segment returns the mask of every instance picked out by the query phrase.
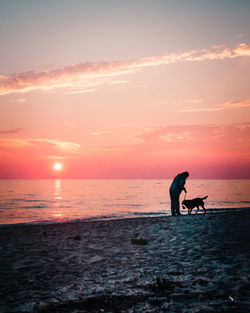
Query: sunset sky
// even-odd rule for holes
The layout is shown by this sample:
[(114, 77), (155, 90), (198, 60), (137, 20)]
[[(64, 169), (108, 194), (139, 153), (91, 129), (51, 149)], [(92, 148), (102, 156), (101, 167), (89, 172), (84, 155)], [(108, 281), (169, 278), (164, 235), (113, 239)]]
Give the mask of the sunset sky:
[[(82, 1), (46, 0), (41, 1), (27, 0), (0, 1), (0, 178), (170, 178), (180, 171), (190, 171), (190, 178), (250, 178), (250, 1), (242, 0), (96, 0)], [(56, 169), (54, 164), (61, 164), (62, 169)]]

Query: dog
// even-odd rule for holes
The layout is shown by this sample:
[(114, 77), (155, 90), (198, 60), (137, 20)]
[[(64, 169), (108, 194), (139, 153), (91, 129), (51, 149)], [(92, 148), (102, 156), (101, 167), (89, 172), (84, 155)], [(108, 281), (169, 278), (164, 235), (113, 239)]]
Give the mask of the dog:
[(200, 205), (203, 208), (204, 212), (204, 214), (206, 214), (206, 210), (204, 206), (204, 202), (203, 200), (207, 199), (208, 196), (206, 196), (202, 198), (196, 198), (189, 200), (184, 200), (182, 201), (182, 205), (183, 209), (187, 208), (188, 210), (188, 214), (190, 215), (192, 211), (195, 207), (197, 208), (196, 215), (199, 210)]

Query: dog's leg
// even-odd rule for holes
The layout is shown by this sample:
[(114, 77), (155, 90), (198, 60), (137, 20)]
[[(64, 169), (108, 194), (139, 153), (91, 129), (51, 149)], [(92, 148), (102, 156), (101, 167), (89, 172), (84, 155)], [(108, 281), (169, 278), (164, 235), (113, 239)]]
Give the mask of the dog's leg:
[(206, 210), (204, 206), (205, 205), (202, 205), (203, 211), (204, 209), (204, 214), (206, 214)]
[(197, 206), (197, 211), (195, 213), (196, 215), (199, 210), (199, 206)]

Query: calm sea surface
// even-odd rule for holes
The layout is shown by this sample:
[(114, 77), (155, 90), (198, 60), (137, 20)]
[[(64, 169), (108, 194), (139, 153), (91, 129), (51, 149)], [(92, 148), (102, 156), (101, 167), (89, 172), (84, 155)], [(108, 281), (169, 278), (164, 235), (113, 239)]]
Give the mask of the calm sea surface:
[[(170, 215), (170, 208), (169, 187), (172, 180), (0, 180), (0, 224), (39, 223), (71, 221), (76, 220), (109, 219), (145, 216), (166, 215)], [(210, 210), (220, 210), (234, 208), (238, 208), (242, 209), (250, 207), (250, 180), (188, 180), (186, 186), (187, 192), (187, 199), (208, 195), (205, 207)], [(182, 201), (185, 195), (181, 193), (180, 200)], [(184, 209), (183, 213), (187, 213)]]

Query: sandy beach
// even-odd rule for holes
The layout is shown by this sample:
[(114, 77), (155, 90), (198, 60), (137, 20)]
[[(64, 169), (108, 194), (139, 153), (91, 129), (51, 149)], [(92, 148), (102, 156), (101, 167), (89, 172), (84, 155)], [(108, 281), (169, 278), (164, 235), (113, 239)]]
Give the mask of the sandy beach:
[[(250, 211), (201, 214), (189, 216), (142, 218), (106, 221), (82, 222), (42, 225), (9, 226), (0, 228), (1, 270), (0, 312), (236, 312), (247, 312), (250, 305), (250, 267), (249, 263), (250, 249)], [(131, 242), (135, 233), (145, 240), (137, 242)]]

